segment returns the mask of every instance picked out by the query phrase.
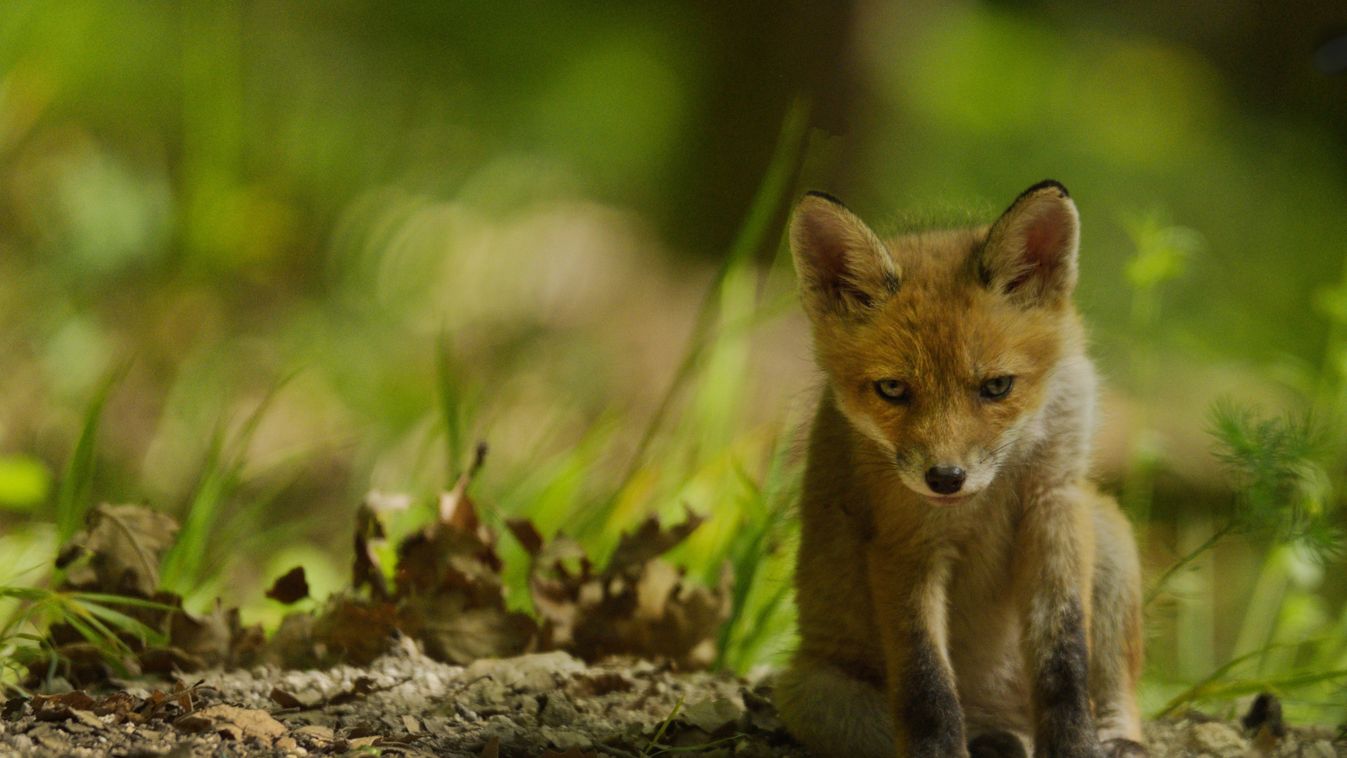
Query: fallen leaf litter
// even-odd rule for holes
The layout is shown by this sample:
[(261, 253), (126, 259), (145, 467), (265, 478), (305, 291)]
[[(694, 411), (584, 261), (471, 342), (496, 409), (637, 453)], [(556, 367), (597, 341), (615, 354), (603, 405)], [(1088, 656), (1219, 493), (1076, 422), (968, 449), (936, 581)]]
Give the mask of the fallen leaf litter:
[[(696, 585), (661, 556), (684, 541), (703, 521), (690, 511), (682, 523), (666, 529), (653, 517), (621, 537), (606, 567), (598, 570), (579, 544), (562, 533), (546, 540), (529, 520), (510, 519), (504, 525), (530, 556), (529, 593), (538, 618), (508, 607), (496, 532), (481, 517), (467, 490), (485, 452), (481, 447), (476, 462), (437, 503), (437, 518), (399, 542), (391, 571), (381, 565), (379, 546), (387, 540), (382, 518), (391, 507), (405, 507), (406, 499), (372, 493), (356, 511), (351, 589), (327, 599), (318, 611), (289, 613), (269, 639), (258, 626), (243, 625), (237, 610), (218, 605), (201, 615), (183, 610), (181, 598), (158, 589), (158, 567), (178, 528), (172, 518), (139, 505), (101, 505), (93, 510), (86, 526), (61, 553), (65, 590), (117, 595), (142, 604), (125, 612), (164, 638), (158, 641), (125, 636), (125, 649), (113, 661), (74, 626), (59, 623), (47, 632), (56, 655), (30, 662), (32, 682), (55, 670), (76, 686), (94, 685), (115, 674), (167, 673), (272, 664), (285, 669), (371, 663), (401, 637), (415, 639), (432, 659), (460, 664), (539, 651), (566, 650), (588, 661), (619, 654), (666, 660), (683, 669), (705, 668), (714, 660), (716, 631), (729, 615), (731, 577), (727, 566), (715, 588)], [(288, 605), (308, 597), (308, 583), (301, 565), (277, 579), (266, 595)]]

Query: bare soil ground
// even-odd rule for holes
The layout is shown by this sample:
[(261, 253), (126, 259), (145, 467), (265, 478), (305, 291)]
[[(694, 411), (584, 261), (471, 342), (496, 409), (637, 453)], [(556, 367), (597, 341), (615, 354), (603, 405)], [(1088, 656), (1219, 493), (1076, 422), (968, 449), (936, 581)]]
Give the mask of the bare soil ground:
[[(464, 667), (435, 662), (408, 645), (364, 668), (341, 666), (324, 670), (284, 671), (269, 667), (247, 670), (203, 672), (176, 686), (154, 681), (114, 681), (109, 692), (8, 700), (0, 717), (0, 755), (68, 756), (321, 755), (355, 752), (364, 754), (511, 757), (653, 756), (667, 753), (724, 756), (807, 756), (786, 734), (768, 700), (768, 684), (708, 673), (676, 673), (646, 661), (618, 660), (590, 666), (561, 651), (479, 662)], [(1347, 756), (1347, 740), (1335, 729), (1291, 727), (1284, 737), (1250, 737), (1240, 725), (1194, 715), (1149, 725), (1147, 737), (1154, 756), (1305, 756), (1316, 758)]]

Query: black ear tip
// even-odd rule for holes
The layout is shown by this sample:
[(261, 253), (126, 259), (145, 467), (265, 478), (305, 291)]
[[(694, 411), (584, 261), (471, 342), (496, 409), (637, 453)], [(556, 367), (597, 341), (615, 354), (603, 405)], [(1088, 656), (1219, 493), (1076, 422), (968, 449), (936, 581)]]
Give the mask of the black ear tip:
[(1060, 197), (1066, 198), (1070, 197), (1069, 190), (1061, 183), (1052, 179), (1045, 179), (1033, 185), (1020, 194), (1017, 198), (1017, 200), (1045, 189), (1052, 188), (1058, 191)]
[(805, 197), (816, 197), (843, 208), (848, 207), (839, 198), (829, 193), (816, 190), (810, 190), (805, 193)]

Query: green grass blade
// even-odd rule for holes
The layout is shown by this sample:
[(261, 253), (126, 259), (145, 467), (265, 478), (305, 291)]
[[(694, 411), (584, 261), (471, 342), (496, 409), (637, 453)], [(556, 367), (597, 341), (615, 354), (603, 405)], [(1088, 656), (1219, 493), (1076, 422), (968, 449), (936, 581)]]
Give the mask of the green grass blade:
[(72, 604), (84, 612), (126, 633), (134, 635), (143, 642), (148, 642), (154, 644), (164, 644), (165, 638), (163, 634), (140, 621), (125, 614), (103, 605), (71, 598)]
[(441, 330), (436, 343), (436, 389), (441, 420), (446, 436), (446, 466), (447, 482), (454, 483), (462, 472), (469, 443), (466, 426), (466, 411), (468, 406), (462, 373), (454, 358), (450, 337), (447, 330)]
[(134, 597), (101, 593), (81, 591), (70, 593), (69, 597), (82, 602), (92, 603), (105, 606), (116, 605), (162, 611), (173, 611), (177, 609), (173, 606), (150, 600)]
[(85, 411), (83, 425), (75, 447), (65, 468), (57, 490), (54, 515), (57, 527), (57, 545), (64, 545), (83, 524), (86, 514), (92, 506), (92, 493), (97, 436), (103, 411), (111, 392), (124, 377), (129, 368), (129, 363), (121, 365), (110, 372), (98, 388)]

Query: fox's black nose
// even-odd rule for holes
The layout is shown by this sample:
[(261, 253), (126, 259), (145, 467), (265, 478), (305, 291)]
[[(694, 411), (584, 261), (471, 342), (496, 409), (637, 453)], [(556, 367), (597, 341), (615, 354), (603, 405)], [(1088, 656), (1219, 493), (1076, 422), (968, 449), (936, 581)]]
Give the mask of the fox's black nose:
[(960, 490), (966, 478), (966, 473), (961, 467), (940, 465), (930, 468), (925, 475), (925, 481), (933, 492), (943, 495), (954, 494)]

